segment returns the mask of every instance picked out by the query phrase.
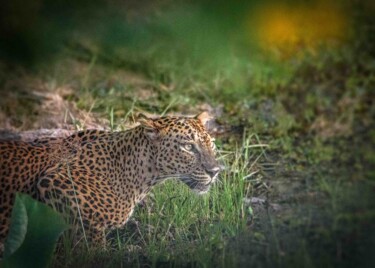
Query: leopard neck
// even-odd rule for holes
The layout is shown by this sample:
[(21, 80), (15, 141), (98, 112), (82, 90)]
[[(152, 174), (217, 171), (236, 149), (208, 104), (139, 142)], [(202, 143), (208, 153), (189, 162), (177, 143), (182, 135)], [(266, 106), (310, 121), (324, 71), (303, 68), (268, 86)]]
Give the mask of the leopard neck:
[(131, 200), (136, 203), (142, 200), (154, 184), (155, 178), (158, 177), (155, 161), (156, 151), (155, 146), (149, 140), (143, 132), (143, 128), (139, 126), (124, 132), (113, 133), (115, 142), (112, 144), (113, 148), (115, 161), (113, 161), (114, 165), (114, 172), (110, 172), (110, 175), (115, 191), (126, 200)]

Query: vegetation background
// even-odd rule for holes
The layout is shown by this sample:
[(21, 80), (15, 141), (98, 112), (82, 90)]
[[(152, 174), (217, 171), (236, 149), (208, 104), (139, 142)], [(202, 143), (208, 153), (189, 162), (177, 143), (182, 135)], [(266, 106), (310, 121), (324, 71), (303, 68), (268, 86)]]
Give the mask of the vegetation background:
[(71, 129), (102, 128), (116, 131), (126, 129), (131, 125), (136, 112), (192, 114), (207, 110), (217, 118), (209, 127), (219, 147), (219, 158), (225, 167), (220, 180), (207, 196), (194, 196), (185, 186), (173, 181), (160, 185), (141, 203), (125, 228), (109, 234), (111, 245), (110, 249), (92, 251), (69, 244), (68, 236), (51, 261), (51, 267), (117, 267), (121, 266), (194, 267), (373, 267), (375, 242), (374, 164), (375, 160), (375, 5), (373, 1), (337, 0), (284, 1), (164, 0), (151, 1), (89, 0), (37, 0), (29, 1), (13, 0), (2, 4), (0, 12), (0, 134), (37, 129)]

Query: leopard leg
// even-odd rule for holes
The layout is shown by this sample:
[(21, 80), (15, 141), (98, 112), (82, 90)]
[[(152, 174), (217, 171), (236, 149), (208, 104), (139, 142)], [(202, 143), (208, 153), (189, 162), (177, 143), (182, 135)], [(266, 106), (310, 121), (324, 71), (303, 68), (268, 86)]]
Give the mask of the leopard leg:
[(86, 232), (86, 235), (87, 239), (91, 246), (99, 248), (105, 248), (106, 246), (106, 240), (105, 231), (103, 228), (102, 230), (98, 229), (90, 228), (85, 229), (89, 231)]
[(4, 187), (0, 187), (0, 258), (3, 254), (4, 250), (4, 244), (8, 233), (11, 220), (11, 215), (14, 202), (14, 198), (15, 196), (14, 192), (9, 191), (5, 191)]
[[(110, 186), (103, 181), (99, 184), (94, 180), (88, 180), (89, 174), (86, 178), (80, 177), (74, 177), (74, 179), (60, 171), (61, 172), (52, 172), (47, 176), (45, 175), (39, 179), (37, 186), (40, 200), (66, 215), (77, 233), (77, 240), (87, 243), (93, 246), (103, 247), (105, 244), (105, 229), (112, 226), (119, 220), (118, 216), (120, 209)], [(111, 197), (115, 200), (109, 204), (106, 200)], [(80, 171), (76, 173), (84, 174), (86, 171)]]
[(10, 221), (11, 213), (11, 208), (10, 206), (0, 205), (0, 249), (0, 258), (1, 258), (4, 252), (4, 246), (5, 240), (9, 230)]

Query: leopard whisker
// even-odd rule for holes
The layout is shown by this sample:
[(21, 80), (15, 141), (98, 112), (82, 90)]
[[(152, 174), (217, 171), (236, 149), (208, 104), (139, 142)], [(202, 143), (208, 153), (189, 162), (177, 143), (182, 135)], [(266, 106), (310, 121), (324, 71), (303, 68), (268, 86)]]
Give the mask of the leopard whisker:
[(183, 174), (179, 174), (165, 175), (161, 175), (155, 178), (155, 179), (159, 181), (159, 180), (168, 179), (189, 179), (190, 175), (189, 174), (185, 174), (181, 173)]

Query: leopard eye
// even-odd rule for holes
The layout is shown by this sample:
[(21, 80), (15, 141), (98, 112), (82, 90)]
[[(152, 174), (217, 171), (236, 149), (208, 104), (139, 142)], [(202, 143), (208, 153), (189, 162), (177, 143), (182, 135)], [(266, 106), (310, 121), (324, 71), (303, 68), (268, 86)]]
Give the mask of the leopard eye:
[(184, 144), (184, 149), (188, 151), (191, 151), (193, 149), (193, 145), (191, 144)]

